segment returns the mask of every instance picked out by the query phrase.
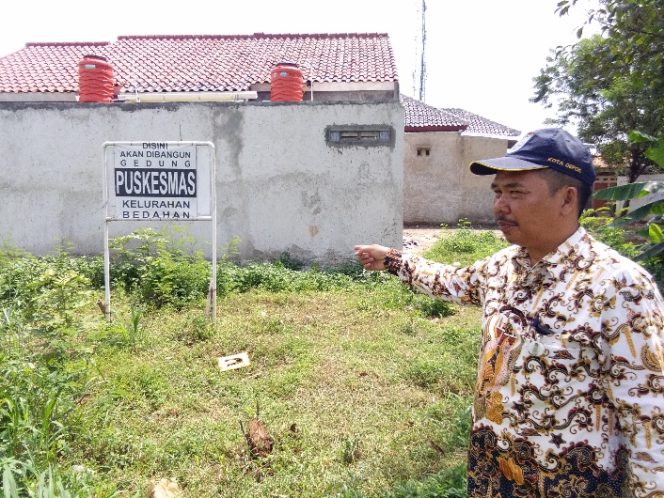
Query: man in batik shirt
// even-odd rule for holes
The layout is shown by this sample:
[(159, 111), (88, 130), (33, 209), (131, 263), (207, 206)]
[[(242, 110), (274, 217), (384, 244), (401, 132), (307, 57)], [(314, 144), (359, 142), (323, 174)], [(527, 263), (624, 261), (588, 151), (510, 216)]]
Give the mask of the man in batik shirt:
[(366, 270), (388, 270), (407, 284), (434, 297), (460, 303), (475, 303), (483, 306), (483, 331), (468, 458), (468, 493), (470, 497), (664, 497), (664, 301), (650, 275), (639, 266), (593, 238), (578, 223), (579, 214), (589, 198), (595, 177), (589, 151), (580, 141), (563, 130), (552, 128), (530, 133), (503, 157), (473, 162), (470, 170), (477, 175), (493, 174), (494, 210), (496, 222), (508, 241), (515, 244), (466, 268), (430, 262), (380, 245), (357, 245), (354, 251)]

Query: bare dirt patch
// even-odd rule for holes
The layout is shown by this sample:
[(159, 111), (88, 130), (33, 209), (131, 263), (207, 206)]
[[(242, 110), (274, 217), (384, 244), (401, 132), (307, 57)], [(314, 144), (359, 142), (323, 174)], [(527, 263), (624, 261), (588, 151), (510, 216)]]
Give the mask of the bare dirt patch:
[(434, 243), (440, 239), (443, 233), (441, 227), (421, 227), (406, 227), (403, 231), (403, 248), (410, 251), (418, 254), (422, 254), (431, 247)]

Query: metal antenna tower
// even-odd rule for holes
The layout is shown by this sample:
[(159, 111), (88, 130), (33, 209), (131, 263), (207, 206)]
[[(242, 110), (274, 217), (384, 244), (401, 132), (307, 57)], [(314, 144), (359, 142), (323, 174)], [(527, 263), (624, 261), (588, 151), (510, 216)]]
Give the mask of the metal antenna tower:
[(419, 99), (421, 102), (425, 102), (425, 93), (426, 71), (425, 51), (426, 43), (426, 0), (422, 0), (421, 17), (421, 35), (422, 45), (420, 66)]

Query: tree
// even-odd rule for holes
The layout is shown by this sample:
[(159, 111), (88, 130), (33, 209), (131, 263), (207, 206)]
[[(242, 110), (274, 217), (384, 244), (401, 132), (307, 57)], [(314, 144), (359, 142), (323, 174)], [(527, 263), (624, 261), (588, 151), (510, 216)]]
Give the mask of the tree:
[[(549, 106), (557, 99), (559, 105), (555, 124), (577, 124), (580, 138), (597, 146), (603, 157), (610, 164), (621, 166), (627, 161), (627, 172), (631, 183), (653, 163), (646, 155), (647, 143), (629, 141), (628, 133), (635, 129), (652, 136), (664, 136), (664, 2), (660, 0), (599, 0), (599, 7), (588, 11), (587, 24), (597, 23), (601, 32), (567, 47), (559, 47), (547, 60), (547, 64), (535, 79), (535, 95), (531, 100)], [(579, 0), (560, 0), (556, 12), (564, 16)], [(577, 33), (580, 38), (585, 28), (581, 27)]]

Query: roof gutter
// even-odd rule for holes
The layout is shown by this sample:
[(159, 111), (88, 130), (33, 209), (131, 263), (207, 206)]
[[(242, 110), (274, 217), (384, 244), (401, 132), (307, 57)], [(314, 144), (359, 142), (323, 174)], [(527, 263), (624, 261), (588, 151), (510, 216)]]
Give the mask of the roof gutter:
[(140, 103), (179, 102), (239, 102), (257, 99), (257, 92), (253, 91), (238, 91), (236, 92), (156, 92), (134, 93), (127, 93), (118, 95), (117, 100), (121, 102)]

